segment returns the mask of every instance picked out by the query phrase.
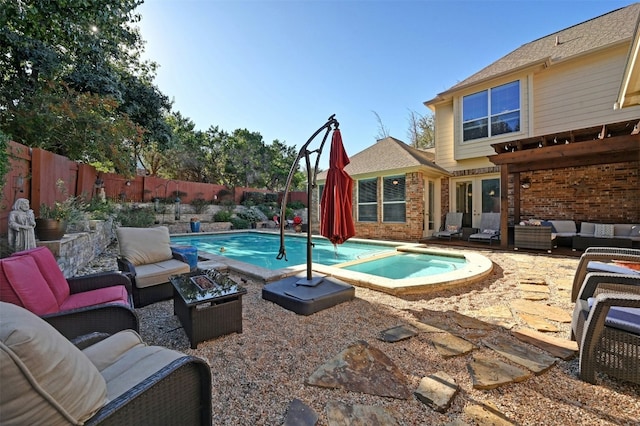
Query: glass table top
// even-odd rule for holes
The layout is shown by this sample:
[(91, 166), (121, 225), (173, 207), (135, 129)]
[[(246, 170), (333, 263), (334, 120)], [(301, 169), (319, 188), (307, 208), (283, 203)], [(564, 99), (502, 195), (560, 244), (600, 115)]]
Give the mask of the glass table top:
[(247, 294), (247, 290), (239, 285), (226, 275), (214, 270), (198, 269), (189, 273), (170, 277), (170, 281), (187, 305), (203, 302), (209, 302), (230, 297), (231, 296)]

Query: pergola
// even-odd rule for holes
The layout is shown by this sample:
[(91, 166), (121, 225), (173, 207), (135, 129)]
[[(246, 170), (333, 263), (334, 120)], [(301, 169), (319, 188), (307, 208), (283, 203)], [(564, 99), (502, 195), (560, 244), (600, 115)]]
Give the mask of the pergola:
[[(561, 168), (626, 162), (633, 158), (640, 159), (640, 118), (635, 120), (612, 123), (599, 126), (561, 132), (507, 142), (492, 144), (496, 154), (488, 157), (493, 164), (501, 166), (501, 212), (508, 212), (508, 175), (513, 174), (514, 223), (520, 222), (520, 173), (525, 172)], [(501, 215), (501, 235), (508, 235), (508, 215)], [(501, 238), (501, 247), (508, 247), (508, 238)]]

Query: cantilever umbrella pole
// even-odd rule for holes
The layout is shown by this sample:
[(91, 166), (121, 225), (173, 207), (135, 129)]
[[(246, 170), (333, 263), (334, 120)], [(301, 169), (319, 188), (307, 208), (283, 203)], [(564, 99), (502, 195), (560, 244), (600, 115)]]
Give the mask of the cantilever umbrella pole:
[[(281, 203), (280, 222), (280, 246), (279, 253), (276, 258), (278, 260), (283, 258), (287, 261), (284, 240), (284, 233), (286, 204), (292, 181), (294, 175), (297, 170), (298, 164), (302, 157), (305, 156), (307, 171), (307, 198), (308, 202), (307, 207), (308, 216), (307, 221), (307, 263), (306, 280), (300, 280), (297, 284), (306, 285), (316, 285), (323, 279), (314, 280), (312, 276), (312, 247), (313, 245), (311, 237), (312, 220), (311, 207), (311, 192), (315, 184), (315, 177), (318, 171), (319, 158), (322, 152), (323, 147), (332, 128), (337, 129), (340, 123), (335, 119), (335, 113), (329, 117), (326, 123), (316, 130), (302, 147), (299, 152), (297, 157), (292, 165), (286, 182), (285, 189)], [(315, 152), (317, 153), (315, 167), (312, 174), (309, 155), (313, 152), (307, 149), (310, 144), (324, 129), (325, 133), (320, 146)]]

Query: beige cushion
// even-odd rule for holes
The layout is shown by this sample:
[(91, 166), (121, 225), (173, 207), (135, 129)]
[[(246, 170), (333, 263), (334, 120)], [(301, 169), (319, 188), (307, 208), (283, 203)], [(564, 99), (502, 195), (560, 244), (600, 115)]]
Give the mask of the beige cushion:
[(170, 246), (170, 238), (167, 226), (158, 226), (160, 227), (144, 228), (122, 227), (117, 228), (116, 232), (120, 251), (120, 255), (128, 260), (136, 266), (138, 265), (151, 264), (173, 258)]
[(2, 424), (45, 424), (49, 425), (68, 424), (81, 424), (92, 416), (105, 404), (107, 392), (106, 382), (98, 370), (85, 355), (51, 326), (36, 315), (16, 305), (0, 302), (0, 385), (3, 389), (0, 393), (0, 411), (2, 415)]
[(143, 288), (165, 283), (169, 281), (169, 276), (187, 273), (191, 270), (189, 264), (183, 262), (175, 259), (171, 259), (166, 261), (145, 265), (140, 265), (136, 267), (136, 272), (135, 285), (139, 288)]
[(115, 334), (83, 351), (98, 369), (106, 381), (107, 385), (108, 398), (112, 400), (118, 397), (157, 372), (175, 360), (185, 356), (184, 354), (158, 346), (147, 346), (136, 332), (128, 329)]

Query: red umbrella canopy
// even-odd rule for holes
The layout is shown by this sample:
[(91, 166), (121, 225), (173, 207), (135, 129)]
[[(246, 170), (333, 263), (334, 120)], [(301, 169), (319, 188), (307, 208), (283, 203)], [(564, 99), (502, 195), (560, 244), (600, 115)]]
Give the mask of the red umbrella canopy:
[(339, 128), (333, 131), (328, 172), (321, 200), (320, 233), (327, 238), (334, 244), (340, 244), (356, 234), (352, 214), (352, 201), (353, 181), (344, 168), (350, 161), (344, 149)]

